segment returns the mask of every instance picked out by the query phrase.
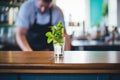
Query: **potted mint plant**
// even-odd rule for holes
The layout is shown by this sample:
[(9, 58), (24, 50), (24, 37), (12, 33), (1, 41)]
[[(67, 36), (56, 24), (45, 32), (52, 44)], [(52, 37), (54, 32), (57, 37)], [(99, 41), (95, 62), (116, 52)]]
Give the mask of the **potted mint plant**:
[(56, 26), (52, 26), (51, 28), (51, 32), (47, 32), (45, 35), (49, 38), (47, 38), (47, 42), (48, 44), (53, 42), (54, 49), (54, 53), (55, 57), (59, 57), (63, 56), (64, 52), (64, 42), (65, 44), (64, 39), (64, 27), (61, 21), (60, 24), (59, 22)]

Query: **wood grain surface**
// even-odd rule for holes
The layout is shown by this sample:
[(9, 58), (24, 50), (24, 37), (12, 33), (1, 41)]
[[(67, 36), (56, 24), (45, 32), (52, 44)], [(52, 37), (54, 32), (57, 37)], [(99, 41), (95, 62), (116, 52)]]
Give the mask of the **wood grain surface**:
[(53, 52), (47, 51), (37, 51), (31, 52), (13, 51), (1, 51), (0, 54), (0, 73), (120, 73), (120, 52), (116, 51), (65, 51), (64, 56), (64, 57), (59, 58), (55, 58)]

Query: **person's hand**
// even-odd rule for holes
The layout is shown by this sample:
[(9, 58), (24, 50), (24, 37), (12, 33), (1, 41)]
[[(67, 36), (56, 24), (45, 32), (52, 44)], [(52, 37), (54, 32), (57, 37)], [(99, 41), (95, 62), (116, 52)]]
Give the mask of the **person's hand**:
[(17, 27), (16, 32), (16, 40), (18, 45), (22, 50), (23, 51), (33, 51), (29, 44), (28, 43), (27, 39), (26, 38), (27, 29), (25, 28)]

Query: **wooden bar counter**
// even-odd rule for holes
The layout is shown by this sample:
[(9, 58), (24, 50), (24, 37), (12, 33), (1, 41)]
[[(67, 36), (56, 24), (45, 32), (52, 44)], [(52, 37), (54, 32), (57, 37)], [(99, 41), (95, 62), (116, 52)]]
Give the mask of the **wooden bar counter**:
[[(116, 51), (65, 51), (64, 57), (58, 58), (54, 58), (53, 52), (47, 51), (30, 52), (12, 51), (1, 51), (0, 54), (0, 75), (5, 74), (106, 74), (119, 75), (120, 73), (120, 52)], [(105, 78), (106, 79), (99, 79), (102, 80), (110, 80)], [(112, 80), (119, 80), (117, 79), (109, 79)], [(84, 79), (87, 80), (91, 80), (89, 79)], [(92, 79), (95, 80), (99, 80), (97, 79)], [(44, 79), (42, 80), (46, 80), (48, 79)], [(23, 80), (25, 79), (20, 79)], [(81, 80), (83, 79), (78, 79)], [(1, 80), (1, 76), (0, 79)], [(12, 80), (14, 80), (13, 78)], [(35, 80), (37, 80), (36, 78)], [(120, 80), (120, 77), (119, 78)]]
[(53, 52), (46, 51), (34, 52), (16, 52), (8, 51), (6, 52), (0, 52), (0, 73), (34, 73), (120, 73), (120, 52), (110, 52), (104, 51), (106, 52), (99, 51), (101, 52), (92, 51), (94, 52), (88, 51), (71, 51), (65, 52), (64, 58), (54, 58), (53, 53)]

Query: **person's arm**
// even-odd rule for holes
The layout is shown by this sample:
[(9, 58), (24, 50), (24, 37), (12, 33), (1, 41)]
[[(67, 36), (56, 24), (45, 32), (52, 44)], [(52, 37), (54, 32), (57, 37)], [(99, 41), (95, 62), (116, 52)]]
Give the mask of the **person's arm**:
[(68, 36), (65, 29), (64, 33), (65, 31), (64, 36), (65, 34), (65, 50), (68, 51), (66, 50), (71, 50), (71, 39), (69, 35)]
[(22, 50), (23, 51), (32, 51), (32, 50), (27, 41), (26, 37), (27, 29), (19, 27), (17, 27), (16, 30), (16, 41), (18, 45)]
[(27, 9), (32, 7), (30, 5), (30, 3), (29, 5), (26, 1), (25, 4), (24, 2), (20, 8), (18, 15), (17, 20), (15, 24), (16, 28), (16, 41), (19, 47), (24, 51), (32, 51), (32, 50), (27, 41), (26, 36), (27, 31), (29, 28), (30, 21), (30, 17), (29, 17), (31, 13), (31, 9)]

